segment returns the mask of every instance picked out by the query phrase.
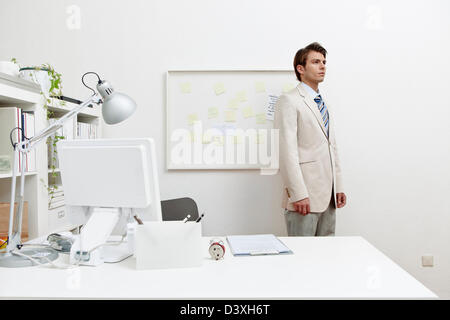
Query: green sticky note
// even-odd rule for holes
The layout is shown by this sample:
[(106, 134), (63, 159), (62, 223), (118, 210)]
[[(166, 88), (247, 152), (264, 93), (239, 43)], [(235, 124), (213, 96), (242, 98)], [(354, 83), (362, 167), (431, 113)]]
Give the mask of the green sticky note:
[(225, 87), (223, 83), (216, 83), (214, 86), (214, 90), (217, 96), (218, 95), (225, 93)]
[(190, 93), (191, 91), (191, 84), (190, 82), (180, 83), (180, 88), (182, 93)]
[(212, 139), (212, 143), (215, 143), (217, 145), (223, 145), (223, 136), (213, 136)]
[(236, 99), (241, 102), (247, 101), (247, 94), (245, 90), (243, 91), (239, 91), (236, 96)]
[(210, 135), (208, 134), (203, 134), (203, 136), (202, 143), (204, 144), (208, 144), (212, 142), (212, 139)]
[(243, 117), (246, 118), (253, 117), (254, 115), (253, 110), (251, 106), (247, 106), (242, 109)]
[(225, 113), (225, 121), (228, 122), (235, 122), (236, 120), (236, 112), (233, 110), (226, 110)]
[(218, 108), (216, 107), (212, 107), (208, 108), (208, 119), (215, 118), (217, 118), (219, 113)]
[(256, 114), (256, 123), (259, 124), (265, 124), (266, 122), (265, 114), (263, 113), (258, 113), (260, 114)]
[(234, 99), (229, 100), (227, 107), (230, 108), (234, 109), (238, 109), (238, 99), (236, 98), (232, 98)]
[(194, 114), (189, 114), (188, 117), (188, 121), (189, 125), (191, 125), (196, 121), (198, 120), (198, 116), (197, 113), (192, 113)]
[(256, 81), (255, 84), (255, 90), (258, 94), (259, 93), (267, 91), (265, 89), (265, 83), (260, 81)]

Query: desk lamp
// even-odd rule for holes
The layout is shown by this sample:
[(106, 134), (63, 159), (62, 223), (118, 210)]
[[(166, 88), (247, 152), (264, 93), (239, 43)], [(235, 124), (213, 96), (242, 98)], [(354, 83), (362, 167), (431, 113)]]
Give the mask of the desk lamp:
[[(15, 143), (12, 142), (12, 135), (13, 131), (20, 128), (13, 129), (10, 136), (14, 151), (14, 158), (12, 174), (10, 209), (9, 229), (6, 252), (0, 254), (0, 267), (23, 267), (35, 265), (35, 260), (39, 263), (46, 263), (57, 259), (58, 253), (52, 249), (48, 248), (36, 248), (30, 249), (22, 248), (21, 237), (22, 219), (24, 199), (25, 169), (25, 155), (38, 145), (41, 142), (45, 140), (63, 126), (64, 123), (72, 118), (87, 106), (94, 104), (102, 104), (102, 116), (106, 124), (118, 124), (132, 115), (136, 108), (136, 104), (131, 98), (124, 94), (115, 91), (109, 83), (105, 80), (101, 80), (97, 73), (93, 72), (87, 72), (82, 77), (82, 83), (93, 92), (92, 96), (70, 111), (51, 125), (34, 136), (30, 138), (26, 137), (19, 142)], [(88, 74), (96, 74), (98, 79), (97, 88), (97, 92), (85, 84), (84, 77)], [(16, 188), (16, 175), (19, 158), (21, 162), (20, 171), (21, 176), (19, 197), (15, 198)], [(16, 201), (18, 203), (17, 210), (17, 214), (15, 214), (14, 205)], [(22, 154), (21, 158), (18, 154)]]

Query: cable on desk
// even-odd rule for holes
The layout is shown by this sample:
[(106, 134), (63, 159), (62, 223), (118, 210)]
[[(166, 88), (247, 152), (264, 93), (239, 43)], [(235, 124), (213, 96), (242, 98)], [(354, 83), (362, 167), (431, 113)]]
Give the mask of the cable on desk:
[[(16, 255), (24, 257), (30, 260), (40, 266), (46, 266), (46, 264), (44, 263), (42, 263), (32, 257), (25, 254), (19, 252), (15, 250), (12, 250), (11, 253)], [(44, 258), (54, 267), (60, 269), (72, 269), (78, 267), (73, 265), (67, 264), (58, 265), (56, 264), (48, 258), (44, 256), (45, 257), (41, 257)]]
[(49, 245), (45, 244), (39, 244), (27, 243), (23, 243), (17, 246), (20, 247), (17, 249), (20, 249), (25, 246), (26, 247), (35, 247), (55, 249), (53, 248)]
[(111, 242), (106, 242), (102, 244), (96, 246), (88, 251), (88, 253), (90, 253), (96, 249), (103, 246), (113, 246), (122, 244), (124, 241), (125, 236), (126, 238), (126, 234), (124, 235), (122, 235), (122, 239), (121, 240), (116, 242), (117, 241)]
[(121, 260), (113, 262), (105, 262), (107, 261), (103, 262), (107, 264), (112, 264), (119, 263), (127, 259), (133, 255), (131, 254), (128, 256), (127, 256)]

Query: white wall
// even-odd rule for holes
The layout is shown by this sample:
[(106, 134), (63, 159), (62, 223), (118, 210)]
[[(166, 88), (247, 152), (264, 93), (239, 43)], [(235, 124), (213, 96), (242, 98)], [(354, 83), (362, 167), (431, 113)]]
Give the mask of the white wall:
[[(206, 0), (176, 1), (59, 1), (0, 1), (0, 61), (16, 57), (22, 66), (50, 62), (63, 76), (64, 94), (82, 99), (91, 93), (81, 85), (80, 78), (84, 72), (93, 70), (112, 82), (116, 89), (134, 97), (140, 109), (125, 123), (104, 129), (104, 137), (152, 136), (156, 139), (162, 199), (189, 196), (196, 200), (201, 211), (206, 211), (204, 235), (221, 235), (247, 233), (273, 233), (285, 236), (285, 226), (279, 205), (281, 194), (279, 177), (259, 175), (258, 171), (197, 171), (169, 172), (165, 170), (165, 72), (169, 69), (259, 69), (290, 68), (295, 51), (311, 42), (318, 41), (328, 50), (328, 74), (320, 89), (334, 105), (338, 143), (343, 166), (348, 206), (338, 211), (337, 235), (361, 235), (440, 296), (450, 298), (450, 209), (448, 195), (450, 188), (449, 108), (450, 104), (450, 1), (342, 1)], [(81, 10), (81, 30), (70, 30), (67, 26), (66, 8), (76, 4)], [(435, 268), (424, 268), (419, 265), (422, 254), (434, 254)]]

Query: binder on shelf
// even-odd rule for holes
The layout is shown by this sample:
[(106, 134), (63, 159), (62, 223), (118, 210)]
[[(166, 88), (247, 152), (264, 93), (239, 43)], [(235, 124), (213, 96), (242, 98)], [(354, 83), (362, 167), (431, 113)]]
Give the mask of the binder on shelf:
[[(34, 136), (35, 134), (35, 125), (34, 114), (29, 112), (22, 112), (21, 117), (21, 122), (23, 130), (22, 142), (25, 137), (30, 138)], [(25, 171), (29, 172), (34, 171), (36, 171), (36, 151), (37, 150), (33, 149), (25, 155), (26, 159), (25, 161), (26, 165)]]
[[(14, 153), (14, 149), (11, 143), (10, 136), (11, 131), (15, 128), (22, 128), (22, 109), (15, 107), (2, 107), (0, 110), (0, 155), (5, 156), (10, 160), (11, 168), (13, 167)], [(14, 143), (22, 141), (22, 135), (20, 130), (14, 130), (12, 137)], [(19, 153), (19, 158), (18, 169), (17, 173), (20, 173), (21, 167), (21, 158), (23, 156)]]
[(77, 127), (76, 138), (79, 139), (96, 139), (98, 136), (98, 125), (95, 123), (91, 123), (77, 122)]
[(235, 256), (244, 255), (260, 255), (283, 254), (292, 254), (293, 252), (282, 242), (273, 234), (262, 234), (258, 235), (240, 235), (228, 236), (226, 237), (230, 247), (231, 251)]

